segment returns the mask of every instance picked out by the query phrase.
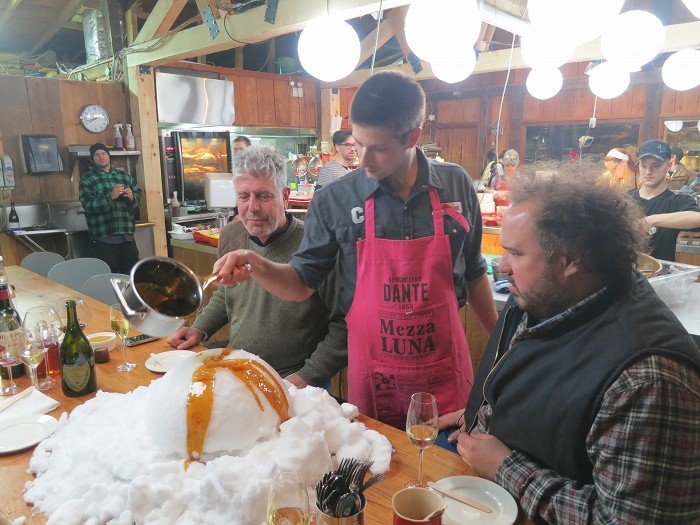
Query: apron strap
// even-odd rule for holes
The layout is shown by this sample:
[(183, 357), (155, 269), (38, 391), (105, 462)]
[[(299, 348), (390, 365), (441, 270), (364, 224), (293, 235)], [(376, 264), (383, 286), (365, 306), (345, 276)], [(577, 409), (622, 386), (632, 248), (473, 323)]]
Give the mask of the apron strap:
[(370, 195), (365, 201), (365, 207), (364, 211), (365, 219), (365, 239), (375, 239), (375, 204), (374, 195)]
[(471, 229), (467, 219), (452, 206), (446, 203), (442, 203), (442, 208), (443, 212), (448, 215), (455, 220), (469, 233)]

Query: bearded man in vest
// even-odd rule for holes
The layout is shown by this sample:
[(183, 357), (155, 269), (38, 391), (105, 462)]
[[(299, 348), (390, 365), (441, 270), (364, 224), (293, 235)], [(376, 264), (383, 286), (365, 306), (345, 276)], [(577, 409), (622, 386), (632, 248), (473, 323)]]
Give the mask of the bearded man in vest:
[(501, 242), (505, 251), (499, 271), (509, 275), (511, 294), (491, 336), (466, 408), (465, 423), (458, 436), (458, 453), (481, 476), (504, 486), (516, 499), (530, 520), (554, 523), (690, 524), (700, 522), (700, 352), (690, 335), (635, 267), (644, 216), (629, 198), (618, 191), (594, 183), (595, 171), (586, 174), (579, 163), (566, 163), (552, 176), (525, 175), (503, 220)]

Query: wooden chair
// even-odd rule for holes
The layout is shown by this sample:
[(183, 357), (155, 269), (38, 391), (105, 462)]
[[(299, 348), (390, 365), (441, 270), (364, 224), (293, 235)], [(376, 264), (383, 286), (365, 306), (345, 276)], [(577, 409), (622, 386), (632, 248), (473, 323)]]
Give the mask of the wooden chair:
[(100, 259), (92, 258), (78, 258), (64, 261), (57, 264), (48, 272), (47, 278), (65, 285), (77, 291), (81, 291), (82, 286), (90, 277), (101, 274), (110, 273), (110, 269), (109, 265)]
[(26, 255), (22, 260), (20, 266), (40, 275), (46, 277), (48, 274), (51, 268), (57, 264), (65, 261), (64, 257), (57, 253), (53, 252), (34, 252)]
[(117, 298), (111, 285), (110, 278), (115, 277), (120, 277), (129, 280), (129, 275), (118, 273), (106, 273), (92, 276), (84, 282), (80, 290), (80, 292), (102, 302), (109, 305), (113, 304), (117, 302)]

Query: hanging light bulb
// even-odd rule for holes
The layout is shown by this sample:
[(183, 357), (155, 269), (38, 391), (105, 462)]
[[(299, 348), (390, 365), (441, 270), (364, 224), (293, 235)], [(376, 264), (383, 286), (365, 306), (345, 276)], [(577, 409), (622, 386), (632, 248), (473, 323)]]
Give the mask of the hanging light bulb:
[(696, 18), (700, 18), (700, 0), (683, 0), (683, 2), (687, 8)]
[(602, 32), (606, 24), (612, 19), (618, 15), (625, 0), (529, 0), (527, 4), (528, 16), (532, 24), (545, 25), (551, 28), (566, 28), (566, 37), (570, 44), (575, 46), (597, 38)]
[(629, 85), (630, 79), (629, 73), (618, 66), (609, 62), (605, 62), (594, 68), (589, 77), (589, 86), (592, 92), (597, 96), (603, 99), (611, 99), (623, 94)]
[[(353, 27), (340, 18), (332, 15), (323, 15), (307, 23), (298, 40), (298, 52), (300, 61), (305, 70), (314, 77), (326, 82), (331, 82), (345, 77), (351, 73), (356, 67), (360, 57), (361, 48), (359, 38)], [(341, 54), (336, 51), (342, 49)], [(327, 42), (333, 42), (332, 46)]]
[(601, 51), (606, 60), (614, 63), (619, 67), (627, 71), (632, 71), (636, 70), (656, 57), (663, 47), (665, 36), (665, 30), (658, 18), (646, 11), (632, 10), (619, 15), (614, 21), (607, 25), (601, 37)]
[(528, 75), (526, 82), (526, 86), (529, 93), (534, 97), (541, 100), (545, 100), (555, 96), (561, 90), (563, 83), (563, 76), (559, 69), (553, 68), (549, 69), (532, 69)]
[(434, 60), (430, 62), (433, 73), (439, 80), (448, 83), (456, 83), (464, 80), (473, 72), (476, 62), (476, 56), (474, 50), (470, 48), (459, 58), (450, 57), (443, 59)]
[(446, 56), (454, 56), (455, 50), (473, 47), (479, 35), (481, 28), (481, 15), (476, 0), (414, 0), (409, 7), (405, 19), (405, 33), (407, 42), (413, 53), (420, 58), (430, 62), (441, 59)]
[(683, 49), (669, 56), (662, 67), (662, 77), (664, 82), (668, 87), (677, 91), (684, 91), (700, 85), (700, 50), (692, 49)]
[(674, 132), (679, 132), (683, 127), (683, 121), (677, 120), (670, 120), (668, 121), (664, 121), (664, 125), (669, 131)]
[(532, 23), (527, 34), (521, 38), (521, 50), (523, 58), (527, 65), (534, 69), (554, 69), (559, 67), (566, 63), (571, 57), (574, 51), (574, 44), (564, 36), (564, 32), (560, 29), (553, 31), (548, 30), (547, 27)]

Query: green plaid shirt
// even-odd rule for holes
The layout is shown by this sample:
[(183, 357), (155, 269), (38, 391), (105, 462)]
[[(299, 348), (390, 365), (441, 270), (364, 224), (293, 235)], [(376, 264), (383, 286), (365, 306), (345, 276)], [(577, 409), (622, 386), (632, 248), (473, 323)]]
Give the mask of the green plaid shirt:
[[(132, 178), (122, 171), (111, 166), (111, 171), (105, 172), (99, 168), (95, 167), (90, 171), (81, 176), (79, 187), (79, 199), (85, 211), (86, 219), (90, 233), (94, 240), (113, 235), (133, 235), (135, 214), (139, 208), (141, 192)], [(132, 190), (134, 198), (131, 202), (123, 196), (113, 200), (111, 196), (112, 189), (118, 184), (122, 184)]]

